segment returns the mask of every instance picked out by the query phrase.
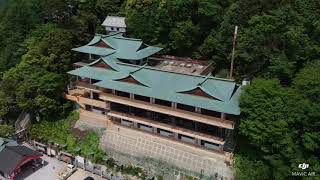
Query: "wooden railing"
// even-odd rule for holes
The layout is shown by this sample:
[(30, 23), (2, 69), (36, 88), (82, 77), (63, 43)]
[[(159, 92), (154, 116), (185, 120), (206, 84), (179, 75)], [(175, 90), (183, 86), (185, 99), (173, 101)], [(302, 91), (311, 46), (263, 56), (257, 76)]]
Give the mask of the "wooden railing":
[(82, 88), (89, 89), (95, 91), (100, 92), (102, 91), (100, 87), (99, 89), (99, 87), (92, 84), (90, 84), (86, 82), (76, 81), (75, 84), (78, 88)]
[(233, 121), (225, 120), (201, 114), (178, 109), (172, 109), (172, 108), (156, 104), (151, 104), (147, 102), (136, 100), (105, 93), (100, 93), (100, 98), (104, 100), (121, 104), (125, 105), (139, 108), (152, 111), (157, 112), (182, 118), (187, 119), (198, 122), (202, 122), (202, 123), (211, 125), (225, 128), (230, 129), (234, 129), (234, 123)]
[(131, 115), (114, 111), (111, 111), (107, 114), (110, 116), (119, 118), (131, 121), (136, 122), (141, 124), (150, 126), (165, 130), (183, 135), (189, 136), (195, 138), (195, 139), (199, 139), (218, 144), (224, 144), (224, 140), (222, 138), (194, 131), (179, 127), (170, 125), (163, 123), (157, 122), (153, 120), (136, 116)]
[(104, 101), (101, 101), (97, 100), (84, 97), (79, 96), (75, 96), (67, 94), (66, 93), (65, 98), (78, 103), (83, 107), (85, 106), (83, 105), (90, 105), (101, 108), (105, 109), (109, 109), (110, 108), (110, 104)]

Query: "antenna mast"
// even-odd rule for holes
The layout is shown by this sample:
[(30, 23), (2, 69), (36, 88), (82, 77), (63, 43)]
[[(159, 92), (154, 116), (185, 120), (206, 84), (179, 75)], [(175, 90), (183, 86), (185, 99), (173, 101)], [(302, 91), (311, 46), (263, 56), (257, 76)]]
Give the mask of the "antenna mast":
[(238, 26), (235, 26), (233, 41), (233, 45), (232, 54), (231, 60), (230, 73), (230, 78), (233, 78), (234, 64), (235, 49), (236, 44), (236, 40), (237, 36)]

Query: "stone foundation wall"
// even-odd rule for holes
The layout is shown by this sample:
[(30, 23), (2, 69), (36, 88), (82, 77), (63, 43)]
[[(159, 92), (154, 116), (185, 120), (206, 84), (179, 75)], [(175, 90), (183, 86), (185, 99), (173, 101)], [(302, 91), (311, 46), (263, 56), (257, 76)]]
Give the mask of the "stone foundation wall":
[(154, 135), (128, 128), (113, 124), (114, 123), (109, 122), (101, 140), (101, 147), (116, 160), (124, 164), (131, 164), (144, 167), (151, 175), (162, 175), (166, 177), (165, 179), (176, 179), (175, 175), (179, 174), (178, 172), (196, 177), (203, 179), (221, 179), (228, 180), (233, 179), (233, 169), (225, 162), (230, 161), (228, 154), (222, 154), (202, 149)]

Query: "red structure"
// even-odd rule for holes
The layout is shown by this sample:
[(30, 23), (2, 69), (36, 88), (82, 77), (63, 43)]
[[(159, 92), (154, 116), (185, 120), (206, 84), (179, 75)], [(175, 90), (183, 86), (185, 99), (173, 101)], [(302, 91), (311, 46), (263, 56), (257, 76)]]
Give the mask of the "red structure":
[(0, 175), (11, 180), (13, 180), (16, 174), (17, 175), (18, 174), (22, 166), (31, 161), (37, 159), (41, 158), (42, 154), (29, 148), (25, 146), (20, 145), (14, 146), (5, 145), (1, 151), (0, 152)]

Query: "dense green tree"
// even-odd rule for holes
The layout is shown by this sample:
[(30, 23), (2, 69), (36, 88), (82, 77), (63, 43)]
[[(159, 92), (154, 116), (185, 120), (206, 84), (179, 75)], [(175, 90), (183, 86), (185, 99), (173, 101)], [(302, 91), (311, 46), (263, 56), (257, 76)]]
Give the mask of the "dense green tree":
[[(101, 33), (106, 32), (100, 25), (107, 15), (125, 15), (128, 28), (127, 36), (142, 39), (148, 44), (164, 47), (162, 53), (183, 56), (191, 56), (213, 62), (215, 75), (227, 74), (231, 57), (233, 27), (238, 24), (239, 28), (235, 60), (235, 72), (237, 80), (248, 74), (258, 78), (249, 86), (244, 88), (240, 103), (242, 114), (240, 134), (248, 143), (240, 142), (239, 149), (236, 153), (236, 179), (245, 179), (258, 177), (262, 179), (286, 179), (291, 171), (297, 170), (297, 164), (303, 162), (311, 164), (310, 170), (319, 171), (320, 131), (320, 107), (319, 103), (320, 85), (319, 79), (320, 31), (320, 4), (318, 0), (279, 1), (275, 0), (230, 0), (224, 1), (210, 0), (19, 0), (0, 0), (0, 73), (1, 77), (0, 96), (0, 117), (4, 117), (11, 112), (19, 112), (23, 110), (39, 112), (42, 117), (54, 117), (58, 114), (63, 114), (69, 105), (64, 103), (62, 96), (67, 79), (65, 73), (78, 57), (72, 55), (70, 49), (88, 42), (96, 32)], [(62, 142), (69, 141), (72, 147), (76, 146), (74, 137), (69, 136)]]
[(270, 175), (271, 174), (270, 167), (260, 160), (255, 161), (248, 157), (243, 156), (239, 155), (236, 155), (235, 160), (235, 165), (236, 169), (235, 170), (236, 178), (242, 180), (240, 179), (251, 180), (257, 180), (255, 179), (264, 180), (268, 180), (271, 178)]
[[(246, 87), (244, 92), (241, 96), (241, 101), (240, 105), (244, 117), (241, 122), (240, 127), (241, 134), (248, 138), (250, 145), (256, 148), (261, 153), (260, 161), (265, 163), (272, 168), (272, 177), (276, 179), (284, 179), (290, 175), (290, 172), (296, 169), (299, 162), (313, 162), (312, 170), (319, 171), (320, 165), (318, 150), (320, 146), (319, 137), (319, 108), (320, 104), (319, 101), (313, 103), (304, 97), (307, 93), (302, 92), (300, 93), (298, 89), (281, 86), (278, 80), (273, 80), (256, 79), (250, 86)], [(297, 77), (297, 84), (308, 84), (315, 79), (306, 78), (305, 82), (299, 82), (300, 76), (304, 76), (306, 72), (311, 75), (319, 70), (319, 67), (311, 66), (307, 66)]]
[(13, 126), (9, 125), (0, 125), (0, 137), (3, 137), (8, 138), (12, 136), (15, 132), (15, 128)]
[(190, 19), (189, 21), (186, 21), (177, 23), (175, 28), (173, 28), (169, 35), (169, 36), (171, 40), (170, 46), (171, 44), (171, 48), (176, 50), (178, 54), (185, 55), (189, 54), (187, 52), (193, 49), (195, 39), (197, 36), (198, 31), (199, 33), (199, 29), (196, 25), (195, 27)]
[(7, 97), (0, 96), (0, 100), (6, 102), (8, 98), (14, 99), (17, 106), (21, 109), (30, 112), (38, 112), (45, 117), (55, 113), (57, 114), (61, 110), (62, 94), (64, 90), (66, 80), (65, 73), (70, 67), (72, 61), (70, 51), (66, 51), (66, 49), (71, 49), (73, 37), (69, 32), (61, 29), (49, 24), (42, 26), (40, 26), (33, 32), (31, 37), (26, 40), (25, 44), (27, 51), (25, 55), (23, 55), (22, 60), (17, 66), (4, 73), (1, 90), (6, 93)]

